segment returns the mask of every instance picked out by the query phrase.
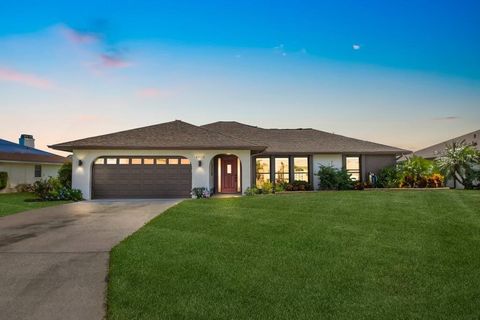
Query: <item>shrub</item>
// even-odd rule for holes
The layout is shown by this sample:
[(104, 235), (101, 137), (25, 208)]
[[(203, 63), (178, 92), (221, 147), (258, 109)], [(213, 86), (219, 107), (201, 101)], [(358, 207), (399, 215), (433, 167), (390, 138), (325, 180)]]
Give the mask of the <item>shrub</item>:
[(428, 160), (421, 157), (416, 156), (412, 156), (398, 166), (400, 182), (400, 187), (409, 187), (413, 188), (417, 187), (424, 188), (427, 186), (427, 178), (438, 171), (435, 166), (433, 161)]
[(344, 169), (339, 170), (331, 166), (321, 166), (317, 174), (320, 180), (319, 187), (322, 190), (350, 190), (354, 188), (354, 184), (355, 182), (351, 179), (351, 175)]
[(211, 194), (207, 187), (197, 187), (192, 189), (191, 194), (193, 196), (197, 199), (205, 198), (209, 198)]
[(18, 184), (15, 188), (17, 192), (34, 192), (34, 188), (32, 184)]
[(243, 193), (247, 196), (252, 196), (260, 193), (260, 189), (259, 189), (255, 187), (248, 187), (245, 191), (245, 193)]
[(376, 187), (383, 188), (394, 188), (399, 187), (400, 183), (399, 178), (399, 171), (397, 167), (398, 166), (390, 166), (392, 167), (388, 167), (381, 169), (377, 177), (377, 180)]
[(263, 194), (269, 194), (273, 192), (274, 185), (270, 182), (264, 182), (260, 187), (262, 195)]
[(71, 188), (72, 186), (72, 163), (70, 162), (65, 162), (60, 168), (58, 171), (58, 177), (60, 184), (64, 187)]
[(285, 186), (285, 190), (288, 191), (305, 191), (312, 190), (312, 186), (308, 182), (300, 180), (296, 180), (291, 183), (289, 183)]
[(8, 180), (8, 173), (6, 172), (0, 172), (0, 190), (4, 189), (5, 188), (6, 188)]
[(50, 177), (49, 179), (36, 181), (33, 185), (33, 191), (40, 199), (48, 201), (61, 200), (68, 200), (79, 201), (83, 199), (83, 196), (81, 191), (77, 189), (72, 189), (68, 187), (62, 186), (59, 179)]

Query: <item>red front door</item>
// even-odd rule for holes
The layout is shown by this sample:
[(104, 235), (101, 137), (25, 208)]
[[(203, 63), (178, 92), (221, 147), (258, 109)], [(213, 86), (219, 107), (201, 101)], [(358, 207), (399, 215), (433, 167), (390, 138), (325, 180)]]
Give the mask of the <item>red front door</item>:
[(237, 157), (222, 157), (221, 160), (221, 193), (237, 193), (237, 178), (238, 180), (237, 171)]

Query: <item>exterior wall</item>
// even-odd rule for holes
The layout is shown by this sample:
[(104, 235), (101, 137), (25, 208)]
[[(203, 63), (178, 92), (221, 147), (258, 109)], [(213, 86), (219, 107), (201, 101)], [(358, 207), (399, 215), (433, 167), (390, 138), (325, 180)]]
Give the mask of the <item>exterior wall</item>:
[[(250, 150), (74, 150), (72, 160), (72, 187), (81, 190), (85, 199), (91, 199), (92, 171), (92, 166), (96, 158), (104, 156), (182, 156), (189, 159), (192, 165), (192, 187), (206, 187), (210, 189), (214, 187), (210, 167), (211, 160), (218, 154), (233, 154), (240, 158), (242, 165), (242, 193), (250, 184)], [(198, 166), (198, 157), (201, 157), (202, 167)], [(78, 166), (78, 160), (82, 160), (82, 166)]]
[(5, 171), (8, 175), (8, 180), (7, 187), (0, 191), (3, 193), (16, 191), (15, 187), (20, 184), (31, 184), (38, 180), (42, 179), (46, 179), (50, 177), (55, 177), (58, 175), (58, 171), (62, 164), (40, 164), (42, 167), (42, 174), (41, 178), (35, 178), (35, 163), (4, 162), (0, 162), (0, 171)]
[(341, 169), (343, 165), (343, 158), (342, 154), (314, 154), (313, 157), (313, 162), (312, 169), (314, 174), (313, 177), (313, 186), (315, 190), (319, 190), (319, 179), (317, 175), (316, 174), (318, 171), (321, 165), (326, 166), (332, 166), (336, 168)]
[(362, 163), (363, 165), (362, 170), (362, 181), (368, 181), (368, 176), (370, 172), (374, 173), (377, 176), (380, 170), (386, 167), (392, 166), (396, 164), (396, 155), (364, 155)]

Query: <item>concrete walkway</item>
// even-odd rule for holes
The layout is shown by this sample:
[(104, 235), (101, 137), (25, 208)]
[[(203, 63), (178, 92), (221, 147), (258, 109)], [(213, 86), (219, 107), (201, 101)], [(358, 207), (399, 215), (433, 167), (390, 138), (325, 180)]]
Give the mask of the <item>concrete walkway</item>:
[(64, 319), (102, 319), (105, 315), (105, 294), (108, 269), (109, 251), (124, 238), (138, 229), (151, 219), (179, 201), (179, 200), (130, 200), (128, 201), (88, 201), (34, 210), (0, 218), (0, 319)]

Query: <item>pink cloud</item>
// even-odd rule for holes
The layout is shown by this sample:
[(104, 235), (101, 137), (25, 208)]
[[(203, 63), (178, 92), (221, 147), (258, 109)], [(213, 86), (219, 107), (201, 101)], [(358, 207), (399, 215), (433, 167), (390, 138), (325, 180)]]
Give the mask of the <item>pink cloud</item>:
[(167, 97), (173, 95), (173, 92), (165, 90), (162, 90), (158, 88), (152, 87), (147, 87), (140, 89), (136, 92), (139, 97), (146, 98), (163, 97)]
[(50, 89), (54, 87), (53, 82), (47, 79), (38, 76), (34, 74), (25, 73), (17, 71), (12, 69), (0, 67), (0, 81), (12, 82), (33, 87), (41, 89)]
[(101, 61), (100, 65), (107, 68), (123, 68), (128, 67), (132, 64), (127, 60), (122, 58), (121, 57), (108, 54), (101, 54), (100, 59), (102, 60)]
[(62, 31), (67, 39), (71, 42), (77, 44), (87, 44), (99, 41), (101, 39), (100, 38), (97, 34), (89, 32), (81, 32), (71, 28), (64, 26), (63, 28), (62, 26)]

